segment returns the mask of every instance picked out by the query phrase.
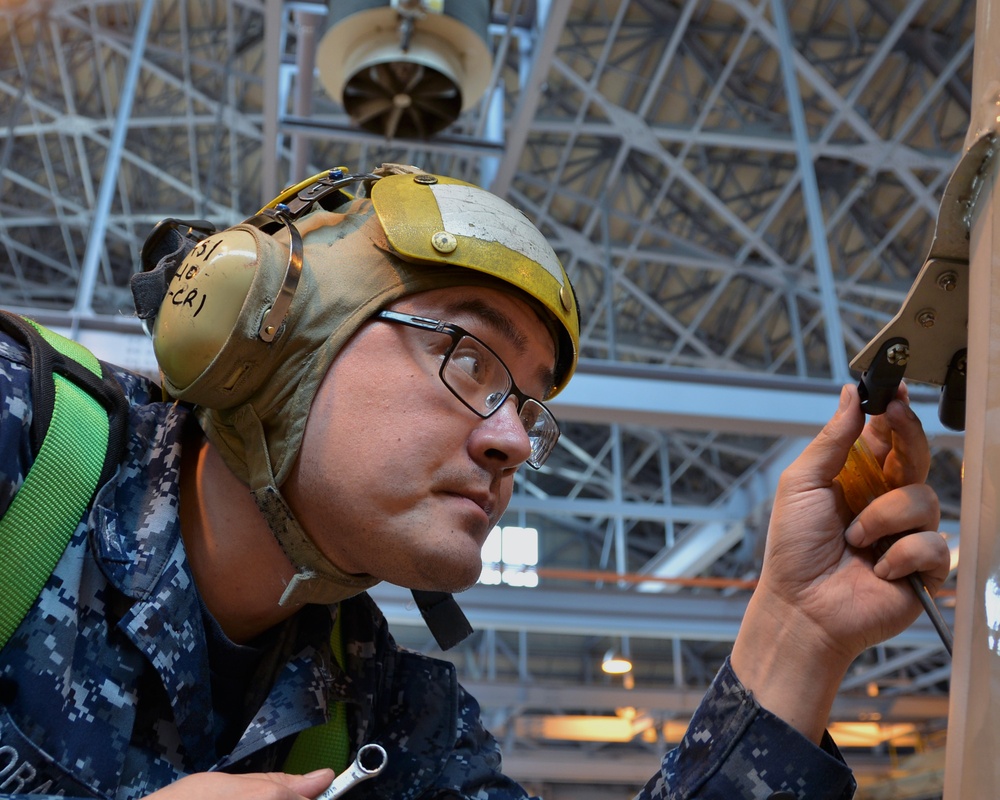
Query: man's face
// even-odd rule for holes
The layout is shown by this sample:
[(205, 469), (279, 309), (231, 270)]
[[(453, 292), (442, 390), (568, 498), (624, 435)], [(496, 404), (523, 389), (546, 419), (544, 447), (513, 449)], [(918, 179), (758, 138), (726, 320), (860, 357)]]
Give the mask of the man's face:
[[(411, 588), (457, 591), (474, 584), (481, 571), (480, 547), (510, 501), (514, 473), (530, 454), (530, 444), (512, 396), (490, 417), (483, 419), (464, 406), (444, 384), (438, 374), (451, 339), (445, 334), (371, 320), (350, 340), (331, 366), (311, 408), (299, 458), (283, 491), (300, 522), (329, 560), (348, 573), (364, 573)], [(520, 391), (541, 399), (551, 387), (555, 352), (550, 332), (529, 305), (512, 295), (489, 287), (455, 287), (429, 291), (396, 301), (389, 309), (456, 324), (487, 344), (504, 361)]]

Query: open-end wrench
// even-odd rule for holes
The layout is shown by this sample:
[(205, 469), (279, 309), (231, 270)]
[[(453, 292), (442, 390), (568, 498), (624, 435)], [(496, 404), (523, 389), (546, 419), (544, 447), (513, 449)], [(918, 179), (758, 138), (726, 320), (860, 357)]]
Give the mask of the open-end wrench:
[(387, 762), (387, 754), (384, 748), (377, 744), (368, 743), (360, 748), (354, 761), (348, 768), (336, 777), (330, 785), (316, 800), (334, 800), (341, 797), (348, 791), (359, 783), (374, 777), (382, 771)]

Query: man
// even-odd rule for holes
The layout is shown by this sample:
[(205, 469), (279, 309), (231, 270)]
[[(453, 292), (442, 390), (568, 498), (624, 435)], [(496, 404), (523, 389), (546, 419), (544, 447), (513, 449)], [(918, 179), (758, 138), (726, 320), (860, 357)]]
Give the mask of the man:
[[(41, 595), (0, 655), (0, 752), (14, 755), (0, 766), (0, 792), (115, 798), (313, 798), (361, 745), (375, 741), (388, 753), (383, 773), (353, 788), (348, 798), (512, 799), (527, 795), (500, 771), (499, 751), (449, 664), (397, 650), (364, 589), (383, 579), (432, 594), (466, 589), (480, 574), (480, 547), (510, 500), (514, 473), (525, 464), (540, 466), (555, 444), (559, 429), (542, 401), (563, 387), (574, 370), (579, 330), (575, 298), (556, 256), (522, 215), (479, 188), (410, 168), (387, 166), (362, 180), (371, 198), (348, 199), (341, 189), (360, 180), (337, 171), (295, 187), (245, 224), (216, 234), (174, 221), (154, 235), (143, 252), (148, 271), (134, 286), (139, 314), (149, 320), (165, 387), (179, 404), (157, 403), (144, 380), (118, 373), (130, 404), (128, 449), (116, 476), (101, 488)], [(948, 573), (947, 550), (937, 533), (937, 498), (923, 483), (929, 464), (927, 444), (903, 393), (865, 432), (893, 487), (852, 521), (834, 480), (864, 422), (855, 390), (846, 386), (836, 415), (781, 480), (761, 577), (732, 654), (693, 720), (687, 736), (641, 793), (641, 798), (851, 797), (854, 782), (823, 728), (838, 684), (857, 653), (911, 624), (921, 609), (902, 576), (920, 570), (933, 591)], [(0, 495), (1, 514), (30, 466), (31, 391), (25, 349), (9, 336), (0, 338), (0, 472), (7, 487)], [(453, 639), (462, 620), (439, 594), (421, 595), (438, 634)], [(876, 565), (869, 547), (882, 536), (910, 531)]]

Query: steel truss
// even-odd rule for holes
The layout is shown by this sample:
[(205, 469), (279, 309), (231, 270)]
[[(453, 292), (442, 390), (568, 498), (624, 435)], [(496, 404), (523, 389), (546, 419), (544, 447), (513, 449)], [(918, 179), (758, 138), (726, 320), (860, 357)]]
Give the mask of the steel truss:
[[(668, 744), (667, 721), (682, 720), (726, 654), (760, 559), (776, 477), (833, 409), (850, 359), (898, 308), (925, 256), (941, 193), (960, 152), (970, 114), (974, 3), (967, 0), (572, 0), (495, 0), (490, 31), (494, 60), (491, 85), (480, 104), (433, 142), (386, 141), (357, 129), (311, 79), (315, 44), (326, 10), (319, 4), (273, 0), (56, 0), (47, 4), (5, 3), (0, 12), (0, 303), (79, 332), (115, 330), (120, 337), (135, 335), (127, 286), (147, 230), (164, 216), (201, 217), (226, 226), (250, 214), (278, 188), (327, 167), (400, 161), (487, 185), (523, 209), (551, 240), (575, 282), (584, 318), (580, 378), (555, 405), (565, 423), (562, 442), (544, 471), (521, 475), (507, 520), (541, 530), (541, 590), (498, 589), (472, 597), (482, 632), (451, 656), (482, 695), (488, 716), (508, 744), (509, 759), (554, 797), (560, 783), (599, 780), (601, 751), (651, 761)], [(838, 718), (910, 721), (925, 742), (944, 727), (949, 669), (938, 643), (916, 632), (863, 655), (842, 690)], [(533, 714), (612, 713), (629, 705), (646, 721), (628, 744), (543, 742)], [(932, 481), (941, 494), (946, 529), (957, 534), (962, 439), (935, 423), (932, 394), (913, 388), (935, 448)], [(630, 693), (599, 675), (598, 657), (622, 635), (630, 635), (637, 689)], [(406, 644), (429, 647), (425, 634), (391, 592), (383, 596)], [(553, 621), (542, 600), (548, 591), (573, 593), (577, 616)], [(713, 624), (683, 625), (706, 607), (719, 613)], [(660, 628), (635, 624), (670, 603)], [(528, 757), (544, 745), (551, 766), (548, 774)], [(617, 609), (588, 627), (586, 609)]]

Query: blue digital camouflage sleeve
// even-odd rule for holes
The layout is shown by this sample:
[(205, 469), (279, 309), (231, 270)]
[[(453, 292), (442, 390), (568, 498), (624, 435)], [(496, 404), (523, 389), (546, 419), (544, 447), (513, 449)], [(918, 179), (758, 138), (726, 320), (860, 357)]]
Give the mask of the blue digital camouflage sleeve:
[(459, 715), (455, 748), (449, 757), (444, 773), (450, 773), (463, 792), (459, 796), (446, 792), (440, 798), (472, 798), (483, 800), (529, 800), (526, 792), (520, 785), (502, 773), (500, 749), (495, 739), (484, 727), (478, 702), (459, 685)]
[(0, 456), (0, 512), (0, 517), (6, 511), (23, 481), (26, 473), (32, 462), (28, 432), (31, 420), (30, 398), (26, 393), (30, 380), (30, 365), (23, 351), (19, 348), (4, 334), (0, 334)]
[(852, 774), (827, 733), (820, 748), (758, 704), (738, 680), (727, 660), (712, 684), (695, 714), (680, 745), (665, 755), (660, 773), (652, 778), (635, 800), (730, 800), (744, 798), (765, 800), (777, 792), (791, 792), (786, 796), (813, 800), (850, 800), (856, 787)]

